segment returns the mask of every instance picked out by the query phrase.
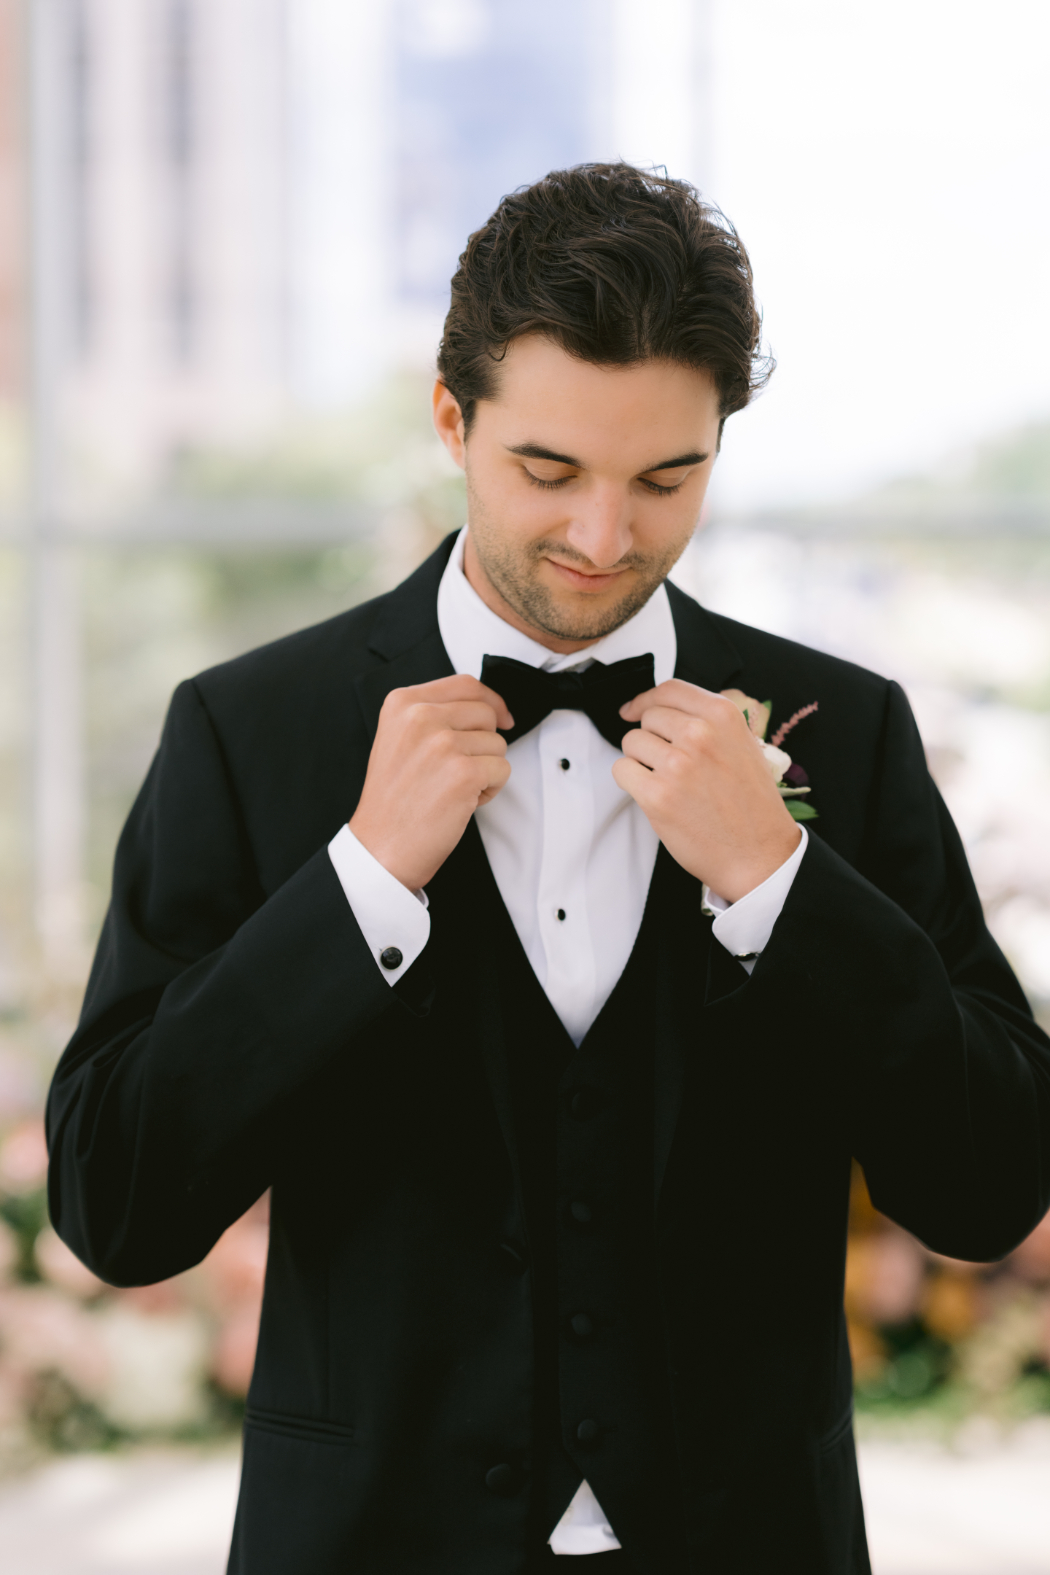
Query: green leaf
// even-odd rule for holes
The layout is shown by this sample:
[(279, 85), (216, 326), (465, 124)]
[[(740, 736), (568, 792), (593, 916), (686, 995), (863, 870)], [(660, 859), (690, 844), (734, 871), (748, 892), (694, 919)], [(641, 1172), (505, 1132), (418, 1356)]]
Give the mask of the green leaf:
[(809, 803), (792, 798), (784, 800), (789, 812), (796, 821), (803, 821), (818, 818), (818, 813)]

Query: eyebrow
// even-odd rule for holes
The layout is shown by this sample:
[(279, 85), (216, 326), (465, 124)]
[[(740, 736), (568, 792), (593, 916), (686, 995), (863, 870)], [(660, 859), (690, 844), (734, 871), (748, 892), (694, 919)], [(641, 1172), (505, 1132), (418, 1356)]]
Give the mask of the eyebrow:
[[(528, 442), (508, 447), (507, 451), (521, 457), (544, 460), (569, 466), (579, 469), (587, 469), (582, 463), (570, 456), (557, 453), (537, 444)], [(710, 455), (706, 452), (692, 451), (648, 467), (638, 474), (648, 474), (652, 472), (680, 468), (704, 462)]]

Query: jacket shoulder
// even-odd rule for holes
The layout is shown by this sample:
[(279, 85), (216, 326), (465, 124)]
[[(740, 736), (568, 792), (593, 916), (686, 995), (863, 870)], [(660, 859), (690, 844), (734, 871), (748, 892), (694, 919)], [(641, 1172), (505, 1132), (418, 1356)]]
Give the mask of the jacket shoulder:
[(370, 637), (388, 599), (389, 592), (309, 627), (296, 631), (248, 651), (196, 674), (192, 681), (208, 705), (242, 701), (263, 693), (269, 696), (304, 685), (313, 686), (335, 667), (343, 674), (374, 665), (377, 659), (369, 650)]

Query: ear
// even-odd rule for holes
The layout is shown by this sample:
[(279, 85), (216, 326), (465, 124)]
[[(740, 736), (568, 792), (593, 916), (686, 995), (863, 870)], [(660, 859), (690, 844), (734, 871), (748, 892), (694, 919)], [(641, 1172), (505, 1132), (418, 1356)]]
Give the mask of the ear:
[(463, 416), (459, 404), (445, 384), (440, 379), (435, 382), (433, 393), (433, 421), (435, 429), (454, 461), (461, 469), (465, 469), (465, 429)]

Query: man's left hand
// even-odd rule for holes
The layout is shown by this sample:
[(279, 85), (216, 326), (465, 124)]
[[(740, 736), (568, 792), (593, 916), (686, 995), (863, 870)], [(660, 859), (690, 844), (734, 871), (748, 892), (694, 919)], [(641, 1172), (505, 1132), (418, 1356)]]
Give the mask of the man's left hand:
[(623, 740), (624, 757), (612, 766), (615, 782), (635, 799), (675, 860), (725, 900), (735, 903), (775, 872), (795, 852), (801, 833), (781, 797), (758, 740), (751, 734), (744, 716), (730, 699), (675, 678), (637, 696), (620, 710), (627, 722), (641, 721)]

